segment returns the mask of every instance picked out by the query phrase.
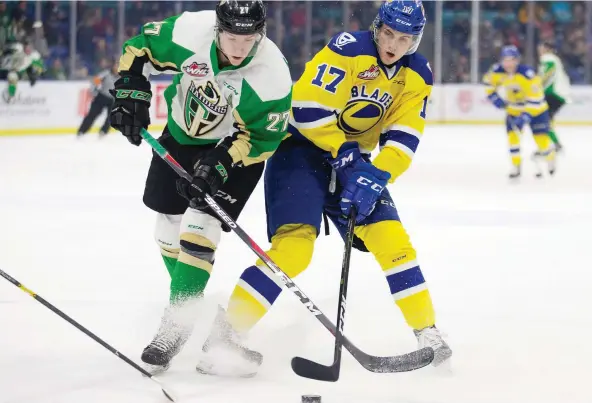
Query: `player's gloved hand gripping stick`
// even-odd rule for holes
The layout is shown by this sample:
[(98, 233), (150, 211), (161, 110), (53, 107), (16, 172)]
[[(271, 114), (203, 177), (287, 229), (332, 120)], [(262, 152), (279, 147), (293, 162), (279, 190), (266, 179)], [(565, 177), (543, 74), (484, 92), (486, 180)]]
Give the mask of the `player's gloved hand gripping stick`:
[[(306, 307), (334, 336), (339, 337), (335, 326), (328, 318), (280, 268), (270, 258), (248, 235), (218, 204), (211, 195), (204, 193), (203, 198), (205, 202), (223, 222), (227, 224), (237, 235), (265, 264), (273, 273), (277, 275), (288, 289), (295, 294)], [(434, 351), (428, 347), (405, 354), (396, 356), (382, 357), (369, 355), (359, 349), (343, 335), (343, 345), (364, 368), (370, 371), (380, 373), (389, 373), (410, 371), (424, 367), (430, 364), (434, 358)], [(181, 177), (187, 180), (196, 190), (201, 191), (192, 182), (192, 177), (167, 151), (147, 130), (141, 128), (140, 135), (167, 164)]]

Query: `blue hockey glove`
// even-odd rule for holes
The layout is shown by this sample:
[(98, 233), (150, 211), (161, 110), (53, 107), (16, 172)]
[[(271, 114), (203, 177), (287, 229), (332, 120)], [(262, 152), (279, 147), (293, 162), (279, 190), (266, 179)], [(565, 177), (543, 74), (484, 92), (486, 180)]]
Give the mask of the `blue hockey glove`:
[(350, 176), (342, 191), (340, 203), (341, 213), (340, 222), (346, 223), (353, 205), (357, 209), (356, 223), (359, 223), (369, 216), (374, 209), (376, 203), (391, 176), (388, 172), (380, 170), (370, 163), (365, 162), (360, 164), (352, 171)]
[(345, 185), (347, 182), (353, 170), (362, 163), (367, 163), (363, 158), (360, 152), (359, 146), (357, 142), (344, 142), (339, 150), (336, 158), (329, 158), (328, 161), (336, 172), (340, 184)]
[(530, 115), (526, 113), (523, 113), (514, 119), (517, 125), (521, 125), (522, 126), (530, 123), (531, 119)]
[(508, 116), (509, 121), (510, 119), (511, 126), (515, 126), (517, 129), (522, 130), (523, 127), (531, 121), (531, 119), (530, 115), (526, 113), (522, 113), (521, 115), (517, 116)]
[(507, 105), (506, 104), (504, 100), (496, 93), (498, 92), (494, 92), (488, 96), (488, 99), (492, 102), (494, 106), (500, 109), (505, 109)]

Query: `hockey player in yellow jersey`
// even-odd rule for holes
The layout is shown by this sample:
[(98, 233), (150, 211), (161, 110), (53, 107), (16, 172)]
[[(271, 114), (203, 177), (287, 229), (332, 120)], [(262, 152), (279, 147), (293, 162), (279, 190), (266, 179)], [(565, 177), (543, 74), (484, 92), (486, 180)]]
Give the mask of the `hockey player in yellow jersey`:
[[(417, 50), (426, 20), (421, 1), (388, 1), (382, 5), (370, 31), (344, 32), (334, 37), (306, 66), (304, 73), (293, 88), (292, 118), (289, 130), (291, 136), (284, 140), (266, 166), (265, 187), (268, 234), (272, 245), (268, 255), (292, 278), (304, 271), (310, 263), (323, 214), (329, 216), (343, 237), (346, 231), (345, 223), (352, 207), (357, 211), (354, 248), (372, 253), (382, 269), (394, 300), (408, 324), (414, 331), (420, 347), (432, 347), (435, 352), (435, 366), (451, 357), (451, 350), (435, 326), (435, 315), (430, 295), (413, 248), (386, 185), (394, 182), (410, 165), (424, 130), (427, 103), (432, 88), (433, 78), (428, 62)], [(264, 316), (281, 292), (281, 284), (262, 262), (258, 262), (243, 272), (231, 296), (226, 313), (221, 313), (204, 348), (204, 353), (197, 369), (202, 372), (220, 373), (208, 355), (210, 343), (217, 339), (218, 327), (231, 328), (239, 340)], [(234, 362), (233, 367), (239, 375), (253, 375), (257, 369), (244, 349), (236, 349), (237, 358), (242, 357), (246, 367)], [(381, 150), (374, 160), (370, 161), (370, 153), (380, 143)]]
[[(541, 161), (546, 161), (549, 174), (553, 175), (555, 171), (555, 153), (549, 133), (550, 129), (550, 118), (547, 104), (545, 100), (542, 83), (540, 78), (531, 67), (520, 63), (520, 52), (514, 45), (502, 47), (500, 63), (493, 65), (483, 78), (489, 100), (498, 108), (507, 110), (506, 123), (512, 167), (509, 177), (513, 179), (519, 177), (521, 172), (520, 135), (525, 125), (530, 125), (538, 150), (533, 157), (537, 163)], [(505, 93), (505, 100), (497, 93), (501, 87)], [(543, 176), (539, 170), (537, 177)]]

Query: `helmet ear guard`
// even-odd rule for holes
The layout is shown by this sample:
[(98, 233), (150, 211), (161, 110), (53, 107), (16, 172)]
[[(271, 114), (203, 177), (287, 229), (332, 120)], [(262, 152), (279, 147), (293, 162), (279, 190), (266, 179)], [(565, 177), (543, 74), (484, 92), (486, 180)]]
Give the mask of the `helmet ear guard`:
[(376, 42), (378, 30), (384, 25), (396, 31), (414, 36), (413, 37), (413, 44), (406, 54), (407, 55), (415, 53), (418, 49), (426, 22), (425, 11), (421, 0), (388, 0), (382, 4), (376, 17), (372, 25), (373, 34)]

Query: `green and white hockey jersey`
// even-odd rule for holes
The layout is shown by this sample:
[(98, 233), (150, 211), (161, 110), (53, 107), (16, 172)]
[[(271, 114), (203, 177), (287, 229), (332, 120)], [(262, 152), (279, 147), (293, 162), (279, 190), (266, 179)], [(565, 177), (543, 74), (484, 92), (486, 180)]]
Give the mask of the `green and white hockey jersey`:
[(22, 44), (17, 42), (9, 45), (10, 52), (0, 59), (0, 71), (15, 71), (22, 78), (30, 67), (36, 71), (34, 72), (38, 75), (44, 71), (44, 64), (40, 54), (38, 51), (33, 49), (30, 53), (26, 53)]
[(179, 143), (187, 145), (212, 144), (229, 135), (239, 134), (229, 151), (235, 163), (251, 164), (265, 160), (272, 154), (286, 135), (290, 113), (292, 80), (285, 58), (275, 44), (265, 36), (259, 44), (254, 55), (247, 57), (240, 66), (219, 67), (215, 37), (215, 11), (184, 12), (161, 22), (148, 23), (143, 28), (141, 34), (125, 42), (119, 68), (120, 73), (127, 71), (146, 76), (163, 73), (174, 74), (173, 81), (164, 94), (168, 109), (167, 125), (170, 132)]
[(553, 95), (567, 103), (569, 99), (570, 85), (570, 81), (568, 76), (559, 57), (556, 54), (548, 52), (541, 56), (539, 68), (539, 74), (542, 78), (545, 95)]

